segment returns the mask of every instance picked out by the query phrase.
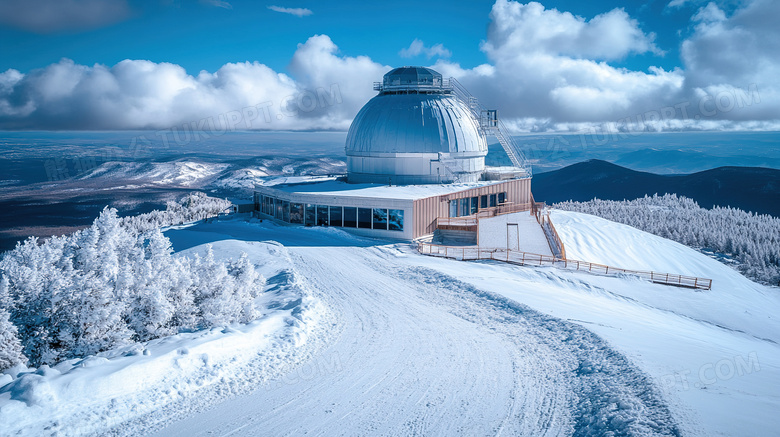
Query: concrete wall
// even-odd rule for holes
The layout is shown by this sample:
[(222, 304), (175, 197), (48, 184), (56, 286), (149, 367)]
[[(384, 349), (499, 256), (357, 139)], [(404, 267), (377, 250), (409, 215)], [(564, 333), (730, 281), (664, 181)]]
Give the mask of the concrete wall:
[(489, 218), (479, 218), (478, 223), (478, 245), (483, 248), (510, 249), (537, 254), (552, 255), (549, 244), (541, 226), (530, 212), (520, 212), (518, 213), (506, 214)]

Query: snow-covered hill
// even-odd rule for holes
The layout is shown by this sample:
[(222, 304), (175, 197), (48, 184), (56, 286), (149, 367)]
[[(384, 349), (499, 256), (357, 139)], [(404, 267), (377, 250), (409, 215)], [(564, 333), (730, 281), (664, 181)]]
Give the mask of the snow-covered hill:
[(713, 290), (704, 292), (653, 284), (631, 277), (604, 277), (550, 268), (519, 267), (496, 262), (462, 262), (418, 255), (410, 245), (358, 238), (337, 229), (290, 227), (266, 222), (234, 220), (180, 227), (167, 232), (178, 252), (202, 251), (209, 241), (220, 256), (237, 257), (242, 250), (287, 292), (269, 291), (268, 315), (250, 326), (187, 334), (151, 343), (138, 352), (124, 351), (41, 370), (0, 388), (0, 435), (18, 431), (28, 435), (102, 433), (137, 435), (156, 430), (159, 435), (298, 435), (306, 433), (352, 435), (605, 435), (774, 435), (780, 424), (776, 412), (780, 410), (780, 292), (749, 281), (730, 268), (679, 244), (628, 227), (578, 213), (555, 212), (552, 217), (571, 257), (631, 268), (692, 274), (713, 278)]

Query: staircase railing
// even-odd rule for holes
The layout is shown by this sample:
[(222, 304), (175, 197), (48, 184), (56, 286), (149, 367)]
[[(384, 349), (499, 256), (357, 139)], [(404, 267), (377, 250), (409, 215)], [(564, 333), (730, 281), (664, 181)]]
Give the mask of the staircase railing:
[(480, 103), (477, 98), (471, 95), (462, 84), (454, 78), (449, 78), (446, 83), (451, 88), (454, 95), (468, 106), (474, 116), (479, 122), (480, 129), (485, 133), (489, 133), (495, 136), (514, 166), (524, 170), (530, 177), (531, 173), (531, 168), (518, 146), (509, 134), (507, 128), (500, 119), (485, 116), (491, 112)]

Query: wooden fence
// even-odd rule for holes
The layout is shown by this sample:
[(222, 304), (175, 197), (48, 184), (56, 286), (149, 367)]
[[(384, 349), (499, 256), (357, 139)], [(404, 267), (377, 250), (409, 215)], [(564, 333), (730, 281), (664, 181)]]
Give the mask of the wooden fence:
[(663, 273), (625, 269), (589, 262), (557, 258), (548, 255), (536, 254), (513, 250), (497, 249), (486, 249), (475, 246), (447, 246), (418, 241), (418, 251), (424, 255), (444, 257), (459, 260), (493, 260), (522, 265), (535, 265), (540, 266), (547, 265), (570, 270), (584, 271), (595, 274), (610, 275), (625, 274), (635, 276), (660, 284), (692, 288), (699, 290), (711, 290), (712, 279), (701, 278), (668, 273)]
[(550, 248), (553, 254), (557, 254), (559, 258), (566, 259), (566, 254), (565, 247), (560, 237), (549, 216), (549, 213), (541, 215), (540, 223), (550, 246)]

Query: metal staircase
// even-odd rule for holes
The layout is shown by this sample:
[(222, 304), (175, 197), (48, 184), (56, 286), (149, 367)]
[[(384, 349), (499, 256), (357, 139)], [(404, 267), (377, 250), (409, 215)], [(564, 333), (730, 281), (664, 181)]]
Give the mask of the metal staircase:
[(491, 134), (497, 138), (510, 160), (513, 166), (521, 169), (531, 177), (531, 168), (518, 146), (509, 134), (507, 129), (501, 120), (497, 117), (497, 111), (485, 108), (478, 100), (478, 99), (470, 94), (463, 85), (453, 78), (446, 79), (444, 85), (452, 90), (454, 96), (464, 102), (469, 108), (473, 115), (479, 122), (479, 127), (485, 135)]

